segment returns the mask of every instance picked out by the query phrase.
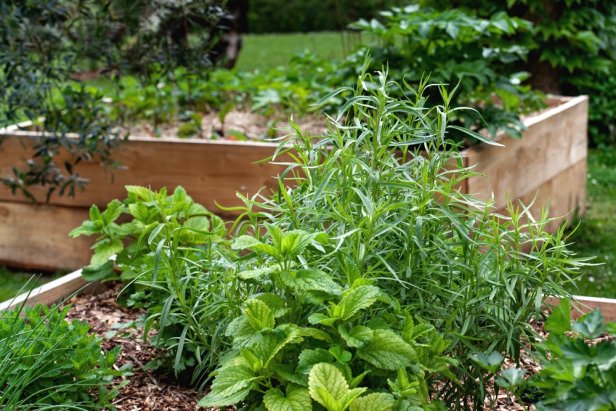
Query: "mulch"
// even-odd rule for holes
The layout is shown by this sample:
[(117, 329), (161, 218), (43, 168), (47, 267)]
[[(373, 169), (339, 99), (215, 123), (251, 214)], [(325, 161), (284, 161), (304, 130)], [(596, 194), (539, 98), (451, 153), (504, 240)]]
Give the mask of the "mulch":
[[(109, 284), (101, 285), (92, 293), (83, 293), (70, 299), (71, 308), (68, 318), (87, 322), (91, 326), (91, 331), (103, 339), (103, 349), (108, 350), (121, 346), (121, 353), (116, 363), (117, 368), (128, 364), (132, 365), (132, 375), (127, 378), (128, 383), (120, 389), (120, 395), (113, 401), (118, 411), (147, 411), (151, 410), (186, 411), (198, 410), (197, 401), (205, 395), (187, 387), (179, 386), (171, 375), (164, 371), (147, 369), (145, 365), (156, 358), (156, 350), (142, 339), (143, 328), (140, 324), (145, 312), (139, 309), (130, 309), (119, 305), (115, 300), (121, 290), (121, 284)], [(514, 411), (535, 410), (534, 406), (522, 405), (501, 389), (494, 404), (485, 403), (485, 408), (500, 411)], [(528, 353), (529, 345), (523, 349), (519, 366), (525, 370), (527, 377), (539, 371), (539, 366)], [(542, 324), (538, 323), (533, 325), (537, 332), (545, 336)], [(516, 366), (506, 358), (504, 368)]]
[(197, 402), (203, 395), (192, 389), (180, 386), (174, 383), (172, 376), (161, 371), (143, 370), (144, 366), (150, 361), (156, 358), (156, 350), (143, 341), (142, 334), (142, 328), (137, 325), (119, 329), (117, 325), (137, 324), (144, 314), (142, 310), (129, 309), (116, 304), (116, 298), (122, 286), (118, 284), (101, 285), (101, 289), (92, 294), (83, 293), (70, 300), (72, 307), (67, 318), (85, 321), (90, 325), (92, 332), (103, 338), (103, 349), (110, 350), (118, 346), (122, 349), (116, 366), (121, 367), (127, 364), (131, 364), (134, 372), (128, 379), (128, 384), (121, 388), (119, 396), (113, 401), (118, 411), (164, 411), (193, 411), (199, 409)]

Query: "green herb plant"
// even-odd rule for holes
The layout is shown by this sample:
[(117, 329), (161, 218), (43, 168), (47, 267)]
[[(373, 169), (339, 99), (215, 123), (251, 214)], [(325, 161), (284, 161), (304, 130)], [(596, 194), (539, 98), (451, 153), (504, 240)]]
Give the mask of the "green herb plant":
[(0, 407), (4, 410), (38, 410), (53, 409), (90, 410), (113, 409), (113, 400), (124, 383), (119, 383), (114, 379), (129, 375), (128, 369), (124, 368), (117, 370), (114, 365), (119, 355), (119, 348), (104, 352), (101, 347), (101, 338), (91, 335), (89, 325), (79, 321), (67, 321), (66, 317), (70, 307), (60, 308), (56, 306), (48, 307), (40, 305), (32, 308), (20, 307), (0, 313)]
[(545, 328), (549, 333), (547, 340), (536, 345), (536, 355), (542, 369), (536, 374), (524, 379), (524, 371), (517, 368), (505, 369), (498, 381), (501, 386), (512, 391), (520, 398), (530, 403), (536, 403), (537, 410), (616, 410), (616, 322), (605, 323), (605, 319), (599, 310), (595, 310), (572, 322), (570, 299), (563, 299), (553, 311), (545, 324)]
[[(161, 350), (161, 359), (150, 365), (170, 367), (184, 383), (201, 384), (217, 363), (219, 357), (229, 345), (223, 335), (226, 324), (240, 312), (242, 296), (251, 289), (237, 283), (233, 275), (237, 255), (229, 246), (223, 221), (190, 198), (182, 187), (177, 187), (170, 196), (165, 189), (156, 192), (140, 186), (126, 186), (128, 195), (124, 202), (113, 200), (102, 213), (95, 205), (90, 208), (90, 219), (71, 232), (72, 236), (96, 236), (91, 264), (83, 269), (83, 276), (89, 280), (121, 280), (126, 284), (119, 301), (123, 304), (147, 309), (144, 338)], [(154, 336), (149, 335), (152, 328), (156, 330)]]
[[(445, 88), (439, 88), (444, 106), (428, 105), (424, 82), (416, 89), (389, 81), (385, 72), (374, 76), (367, 74), (360, 76), (355, 90), (343, 89), (336, 93), (353, 93), (342, 107), (338, 116), (331, 118), (329, 135), (315, 139), (298, 129), (291, 148), (282, 144), (279, 150), (291, 156), (285, 176), (296, 185), (290, 190), (280, 179), (279, 192), (270, 197), (264, 196), (248, 199), (243, 220), (237, 222), (238, 230), (258, 233), (264, 229), (260, 222), (253, 226), (247, 221), (257, 221), (256, 215), (284, 231), (326, 232), (335, 244), (336, 253), (316, 266), (305, 259), (308, 266), (333, 274), (335, 280), (350, 286), (357, 280), (371, 281), (407, 311), (433, 325), (451, 342), (446, 353), (460, 362), (452, 370), (462, 385), (447, 377), (439, 388), (438, 396), (455, 407), (467, 408), (469, 398), (475, 403), (483, 403), (490, 374), (469, 357), (469, 353), (498, 353), (518, 359), (522, 341), (535, 335), (529, 321), (540, 316), (544, 296), (567, 294), (562, 285), (572, 280), (585, 260), (576, 258), (567, 248), (564, 228), (553, 235), (546, 232), (547, 214), (531, 217), (526, 207), (512, 205), (500, 214), (494, 214), (493, 207), (461, 192), (459, 188), (473, 172), (464, 168), (449, 133), (458, 132), (491, 143), (485, 137), (449, 122), (449, 114), (463, 110), (449, 106), (450, 95)], [(402, 93), (413, 97), (398, 98)]]
[(371, 280), (358, 278), (351, 283), (334, 279), (334, 275), (307, 265), (309, 261), (315, 261), (314, 249), (319, 257), (316, 261), (333, 258), (338, 253), (326, 233), (309, 233), (299, 230), (284, 232), (278, 227), (268, 226), (268, 241), (264, 242), (252, 236), (239, 236), (233, 244), (233, 248), (252, 251), (256, 267), (236, 274), (241, 280), (255, 283), (274, 292), (256, 294), (242, 304), (242, 313), (227, 326), (226, 334), (233, 339), (233, 345), (215, 374), (210, 392), (199, 404), (205, 407), (217, 407), (238, 404), (249, 408), (264, 404), (267, 410), (311, 410), (313, 401), (330, 410), (356, 410), (377, 407), (387, 410), (402, 409), (439, 409), (439, 405), (430, 403), (425, 375), (441, 371), (453, 377), (447, 367), (456, 362), (441, 355), (449, 345), (431, 326), (423, 322), (415, 323), (410, 313), (401, 309), (399, 301), (390, 297)]

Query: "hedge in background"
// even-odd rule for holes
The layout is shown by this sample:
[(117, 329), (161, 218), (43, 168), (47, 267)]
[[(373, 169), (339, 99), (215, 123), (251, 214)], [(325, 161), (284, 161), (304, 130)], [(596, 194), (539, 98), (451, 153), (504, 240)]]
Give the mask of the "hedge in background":
[(297, 1), (279, 0), (249, 0), (248, 30), (252, 33), (303, 32), (318, 31), (333, 31), (345, 29), (350, 23), (360, 18), (370, 18), (378, 15), (380, 10), (407, 3), (402, 0), (312, 0)]
[(454, 0), (444, 1), (424, 0), (423, 3), (444, 9), (455, 7), (461, 7), (482, 17), (487, 17), (499, 12), (505, 11), (510, 15), (524, 18), (534, 23), (535, 31), (531, 36), (535, 44), (527, 62), (521, 67), (532, 74), (531, 84), (535, 87), (548, 92), (569, 95), (586, 94), (590, 96), (590, 134), (591, 144), (599, 146), (616, 143), (616, 110), (613, 103), (616, 99), (616, 79), (613, 75), (616, 71), (616, 2), (600, 0)]

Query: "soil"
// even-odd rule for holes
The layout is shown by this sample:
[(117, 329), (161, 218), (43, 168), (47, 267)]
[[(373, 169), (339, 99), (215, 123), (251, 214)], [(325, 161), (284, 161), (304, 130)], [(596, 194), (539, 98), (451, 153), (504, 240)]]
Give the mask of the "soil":
[(160, 411), (164, 410), (173, 411), (193, 411), (199, 409), (196, 402), (204, 396), (192, 389), (179, 386), (173, 382), (172, 376), (160, 371), (143, 370), (144, 366), (156, 357), (155, 349), (142, 340), (142, 329), (138, 326), (134, 326), (118, 329), (119, 324), (138, 323), (144, 312), (140, 310), (127, 309), (118, 305), (115, 299), (121, 289), (121, 284), (101, 285), (102, 291), (94, 294), (85, 293), (75, 297), (69, 302), (72, 306), (67, 318), (85, 321), (90, 324), (92, 332), (103, 338), (103, 347), (106, 351), (119, 346), (123, 349), (115, 366), (120, 367), (131, 363), (134, 373), (128, 378), (129, 384), (121, 388), (119, 396), (113, 401), (118, 411)]
[[(200, 124), (200, 131), (187, 138), (208, 139), (239, 140), (260, 141), (283, 137), (293, 132), (289, 124), (290, 117), (279, 114), (272, 116), (266, 116), (251, 111), (233, 110), (226, 115), (222, 124), (217, 112), (211, 112), (203, 115)], [(155, 127), (151, 124), (141, 123), (129, 127), (128, 132), (132, 136), (159, 138), (177, 138), (183, 123), (162, 124)], [(325, 115), (312, 115), (295, 119), (301, 130), (312, 135), (323, 135), (327, 128), (327, 121)]]

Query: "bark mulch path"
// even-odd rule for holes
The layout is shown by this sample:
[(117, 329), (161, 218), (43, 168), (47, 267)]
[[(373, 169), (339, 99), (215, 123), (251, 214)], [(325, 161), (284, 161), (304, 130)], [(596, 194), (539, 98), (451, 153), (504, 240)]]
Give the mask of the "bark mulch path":
[(142, 329), (135, 325), (144, 313), (140, 310), (129, 309), (119, 306), (115, 300), (122, 286), (118, 284), (101, 285), (102, 289), (93, 294), (84, 293), (69, 300), (72, 307), (67, 318), (85, 321), (90, 324), (92, 332), (104, 338), (103, 347), (106, 351), (120, 346), (122, 350), (117, 363), (118, 367), (128, 364), (132, 364), (134, 374), (127, 378), (130, 383), (121, 389), (119, 396), (114, 401), (118, 411), (146, 411), (150, 410), (193, 411), (199, 409), (196, 402), (204, 396), (192, 389), (179, 386), (173, 382), (173, 377), (159, 371), (144, 371), (143, 366), (156, 357), (155, 349), (142, 340)]

